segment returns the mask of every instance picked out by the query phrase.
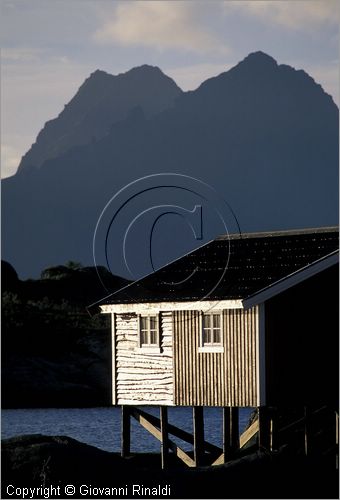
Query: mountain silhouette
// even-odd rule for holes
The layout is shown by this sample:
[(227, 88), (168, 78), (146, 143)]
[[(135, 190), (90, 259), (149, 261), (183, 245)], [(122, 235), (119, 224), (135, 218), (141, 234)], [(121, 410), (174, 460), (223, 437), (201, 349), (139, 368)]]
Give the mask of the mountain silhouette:
[[(3, 181), (3, 258), (15, 267), (21, 277), (37, 276), (43, 268), (73, 259), (93, 266), (93, 239), (103, 210), (113, 196), (126, 185), (149, 174), (172, 173), (188, 175), (207, 183), (216, 190), (216, 203), (219, 196), (225, 200), (236, 218), (227, 228), (228, 232), (287, 229), (333, 225), (337, 224), (338, 204), (338, 109), (331, 98), (306, 72), (278, 63), (263, 52), (254, 52), (228, 71), (205, 81), (195, 91), (183, 92), (157, 69), (143, 66), (121, 76), (126, 99), (131, 105), (109, 107), (108, 102), (117, 102), (117, 94), (111, 96), (110, 90), (102, 101), (90, 87), (98, 78), (114, 82), (116, 77), (100, 73), (91, 75), (64, 111), (39, 134), (36, 144), (23, 159), (17, 174)], [(203, 240), (195, 240), (183, 218), (168, 214), (154, 227), (153, 246), (156, 266), (160, 266), (220, 234), (226, 232), (226, 227), (214, 218), (214, 211), (202, 206)], [(120, 228), (116, 231), (110, 221), (111, 234), (101, 235), (110, 251), (110, 265), (113, 273), (131, 278), (126, 269), (121, 248), (118, 253), (110, 249), (118, 242), (120, 248), (130, 222), (148, 208), (145, 199), (120, 221)], [(156, 193), (155, 188), (147, 193), (150, 206), (172, 203), (192, 211), (195, 205), (204, 204), (193, 188), (169, 193), (164, 187)], [(129, 232), (131, 257), (136, 259), (137, 278), (147, 272), (142, 259), (143, 229)], [(134, 89), (147, 73), (152, 73), (153, 85), (136, 94)], [(53, 152), (52, 143), (58, 144), (58, 139), (63, 138), (59, 149)], [(101, 255), (97, 264), (107, 265)], [(78, 109), (89, 106), (83, 115)], [(78, 106), (79, 95), (84, 103)]]
[(135, 68), (125, 73), (114, 76), (98, 69), (87, 78), (78, 91), (57, 118), (47, 122), (39, 134), (36, 141), (22, 159), (19, 167), (19, 171), (29, 167), (39, 168), (46, 160), (57, 157), (75, 146), (93, 142), (103, 137), (109, 132), (112, 125), (120, 120), (124, 120), (135, 107), (139, 107), (144, 113), (147, 118), (172, 105), (175, 98), (181, 93), (181, 89), (168, 77), (161, 72), (159, 68), (147, 65)]

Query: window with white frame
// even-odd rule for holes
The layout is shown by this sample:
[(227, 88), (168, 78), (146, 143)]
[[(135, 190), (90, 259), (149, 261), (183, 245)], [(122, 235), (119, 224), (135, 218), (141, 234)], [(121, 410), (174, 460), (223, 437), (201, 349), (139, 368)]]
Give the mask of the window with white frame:
[(202, 313), (201, 322), (201, 349), (216, 349), (220, 350), (223, 346), (222, 325), (222, 314), (219, 312), (211, 312), (207, 313)]
[(160, 343), (159, 320), (157, 315), (151, 315), (143, 316), (141, 315), (139, 319), (139, 343), (140, 347), (159, 347)]

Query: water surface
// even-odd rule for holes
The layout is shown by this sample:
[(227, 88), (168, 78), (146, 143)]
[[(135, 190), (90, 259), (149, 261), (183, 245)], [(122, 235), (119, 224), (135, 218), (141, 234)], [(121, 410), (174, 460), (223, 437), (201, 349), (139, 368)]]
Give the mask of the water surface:
[[(108, 408), (26, 409), (2, 410), (2, 439), (25, 434), (62, 435), (71, 437), (85, 443), (107, 451), (120, 452), (120, 407), (114, 407)], [(131, 419), (131, 452), (159, 452), (160, 446), (159, 441), (141, 427), (136, 421)], [(205, 439), (217, 445), (222, 447), (222, 408), (204, 408), (205, 430)], [(192, 407), (176, 407), (168, 409), (169, 422), (192, 434)], [(240, 432), (242, 432), (247, 424), (252, 409), (240, 409)], [(158, 416), (160, 411), (154, 407), (143, 407), (143, 410)], [(175, 441), (185, 449), (190, 449), (190, 445), (170, 436)]]

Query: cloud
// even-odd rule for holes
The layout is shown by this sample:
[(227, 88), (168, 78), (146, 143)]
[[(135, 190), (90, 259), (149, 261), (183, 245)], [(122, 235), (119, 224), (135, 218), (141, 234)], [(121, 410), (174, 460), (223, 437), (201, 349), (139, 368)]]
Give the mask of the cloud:
[(39, 60), (44, 53), (46, 49), (39, 48), (17, 47), (8, 47), (1, 50), (1, 55), (3, 62), (35, 62)]
[(229, 13), (231, 8), (242, 11), (251, 16), (254, 16), (265, 21), (273, 22), (284, 27), (296, 30), (310, 30), (321, 24), (330, 24), (337, 25), (339, 17), (339, 5), (338, 0), (254, 0), (246, 0), (242, 1), (236, 1), (224, 2), (225, 13)]
[(102, 26), (94, 34), (95, 41), (102, 43), (110, 43), (115, 42), (127, 46), (141, 46), (152, 47), (161, 51), (167, 49), (178, 49), (202, 53), (216, 51), (220, 53), (226, 53), (227, 49), (218, 37), (206, 26), (202, 17), (207, 6), (199, 2), (171, 1), (156, 1), (142, 0), (144, 1), (118, 3), (111, 19), (105, 20)]
[(60, 0), (56, 1), (36, 0), (27, 1), (23, 0), (1, 0), (1, 33), (2, 47), (17, 45), (17, 46), (40, 47), (63, 46), (77, 43), (81, 46), (85, 43), (97, 25), (96, 8), (97, 1), (89, 0)]

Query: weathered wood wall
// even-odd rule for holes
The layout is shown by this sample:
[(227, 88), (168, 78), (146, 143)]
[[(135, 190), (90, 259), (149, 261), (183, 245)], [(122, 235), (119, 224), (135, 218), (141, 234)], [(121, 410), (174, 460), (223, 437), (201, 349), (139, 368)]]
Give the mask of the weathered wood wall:
[(259, 376), (258, 353), (259, 349), (258, 336), (259, 314), (258, 307), (247, 310), (223, 310), (223, 338), (224, 352), (198, 352), (199, 344), (199, 311), (174, 311), (173, 316), (174, 346), (174, 360), (175, 396), (174, 401), (176, 405), (204, 406), (257, 406), (259, 402), (258, 394)]
[(246, 311), (238, 309), (223, 310), (223, 340), (224, 352), (199, 352), (200, 324), (198, 311), (172, 311), (160, 313), (161, 329), (161, 352), (151, 352), (147, 349), (140, 349), (138, 339), (138, 316), (133, 313), (115, 314), (113, 342), (114, 362), (115, 369), (113, 401), (117, 404), (137, 404), (208, 406), (259, 406), (259, 309), (255, 307)]
[(114, 365), (116, 369), (115, 398), (116, 404), (142, 404), (173, 405), (173, 366), (172, 343), (172, 313), (162, 312), (160, 316), (161, 326), (161, 353), (151, 352), (139, 348), (138, 335), (138, 316), (134, 314), (116, 314), (114, 335), (116, 356)]

